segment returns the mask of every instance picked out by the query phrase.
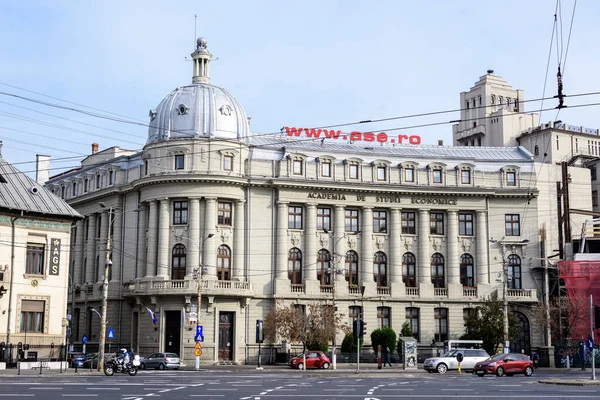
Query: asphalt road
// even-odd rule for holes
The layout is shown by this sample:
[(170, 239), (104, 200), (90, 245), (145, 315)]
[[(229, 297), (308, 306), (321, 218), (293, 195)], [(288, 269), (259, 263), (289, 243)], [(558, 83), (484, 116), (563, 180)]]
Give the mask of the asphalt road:
[(545, 376), (542, 372), (530, 377), (517, 376), (500, 378), (493, 376), (481, 378), (468, 374), (459, 375), (450, 373), (446, 375), (415, 373), (387, 374), (381, 377), (350, 375), (333, 376), (326, 371), (308, 374), (300, 371), (239, 371), (226, 369), (209, 371), (140, 371), (137, 376), (117, 375), (110, 377), (102, 375), (24, 375), (18, 376), (6, 374), (0, 376), (0, 399), (18, 399), (23, 398), (45, 400), (72, 398), (113, 399), (121, 400), (170, 399), (238, 399), (242, 400), (289, 399), (339, 400), (348, 399), (372, 400), (381, 399), (448, 399), (452, 398), (479, 399), (495, 398), (510, 399), (600, 399), (600, 387), (562, 386), (539, 384), (538, 380)]

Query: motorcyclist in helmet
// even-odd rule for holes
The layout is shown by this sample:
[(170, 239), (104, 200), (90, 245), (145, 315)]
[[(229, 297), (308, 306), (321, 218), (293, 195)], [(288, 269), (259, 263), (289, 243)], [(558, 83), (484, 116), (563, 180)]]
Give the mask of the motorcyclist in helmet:
[(126, 366), (129, 362), (129, 354), (126, 348), (121, 348), (119, 353), (117, 356), (117, 360), (122, 366)]

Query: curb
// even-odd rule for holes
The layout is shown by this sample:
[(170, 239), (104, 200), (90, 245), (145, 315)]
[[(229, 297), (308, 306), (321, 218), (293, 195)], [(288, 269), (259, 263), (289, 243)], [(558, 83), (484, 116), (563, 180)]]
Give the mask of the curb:
[(588, 380), (539, 380), (538, 383), (544, 384), (548, 384), (568, 386), (600, 386), (600, 380), (594, 380), (596, 381)]

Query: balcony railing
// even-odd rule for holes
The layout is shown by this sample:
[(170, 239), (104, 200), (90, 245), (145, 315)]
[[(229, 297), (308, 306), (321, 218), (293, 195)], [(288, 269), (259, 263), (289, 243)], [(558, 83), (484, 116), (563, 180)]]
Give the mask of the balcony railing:
[(390, 287), (377, 287), (377, 294), (380, 295), (388, 295), (388, 297), (391, 293), (391, 291)]
[(320, 292), (323, 293), (333, 293), (333, 286), (331, 285), (323, 285), (321, 286), (320, 287)]
[(419, 296), (419, 288), (417, 287), (407, 287), (406, 286), (405, 291), (406, 296)]
[(463, 288), (463, 297), (477, 297), (477, 288)]
[(530, 289), (508, 289), (507, 292), (507, 296), (510, 297), (527, 298), (531, 298), (532, 296), (532, 290)]
[(349, 294), (361, 294), (361, 291), (359, 287), (357, 286), (349, 286)]
[(304, 293), (305, 289), (304, 284), (291, 284), (290, 289), (292, 293)]
[(448, 289), (446, 288), (434, 288), (434, 296), (448, 297)]
[(208, 294), (222, 294), (226, 293), (233, 296), (239, 295), (246, 296), (253, 290), (250, 282), (240, 281), (204, 280), (199, 283), (193, 280), (167, 280), (157, 279), (155, 280), (150, 280), (136, 281), (125, 284), (125, 294), (140, 294), (140, 293), (152, 295), (171, 294), (196, 294), (198, 291), (198, 285), (200, 284), (202, 292)]

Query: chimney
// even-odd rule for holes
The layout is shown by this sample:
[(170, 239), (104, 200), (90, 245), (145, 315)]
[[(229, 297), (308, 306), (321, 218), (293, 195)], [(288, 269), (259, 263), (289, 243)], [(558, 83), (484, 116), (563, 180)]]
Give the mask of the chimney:
[(98, 145), (99, 147), (98, 143), (92, 143), (92, 154), (94, 154), (98, 152)]
[(443, 146), (443, 140), (438, 140), (438, 146)]
[(37, 154), (36, 157), (36, 182), (40, 184), (40, 185), (44, 185), (49, 179), (50, 160), (50, 156)]

